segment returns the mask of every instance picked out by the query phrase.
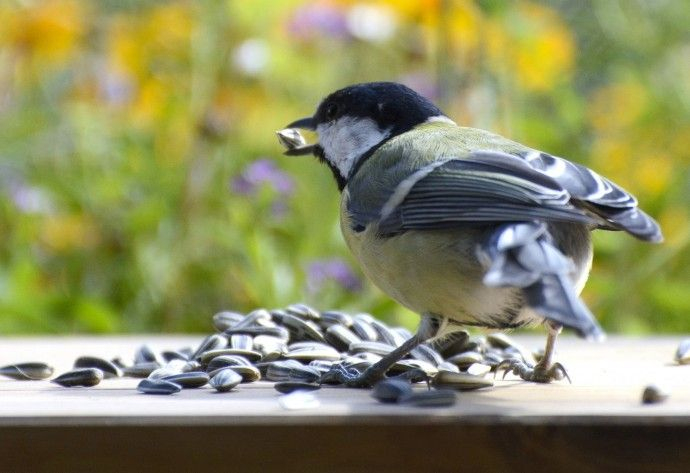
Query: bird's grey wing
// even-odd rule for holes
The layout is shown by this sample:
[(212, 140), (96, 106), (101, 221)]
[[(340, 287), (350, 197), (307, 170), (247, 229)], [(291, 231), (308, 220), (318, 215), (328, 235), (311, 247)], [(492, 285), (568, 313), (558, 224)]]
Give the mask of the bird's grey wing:
[(623, 230), (642, 240), (656, 242), (663, 240), (661, 231), (657, 223), (649, 216), (637, 207), (638, 203), (635, 197), (614, 183), (586, 167), (546, 153), (531, 150), (516, 155), (523, 159), (533, 168), (549, 176), (565, 189), (570, 195), (574, 205), (585, 208), (603, 218), (606, 223), (599, 226), (606, 229)]
[[(507, 153), (487, 151), (478, 151), (460, 159), (439, 160), (411, 174), (396, 186), (380, 209), (378, 232), (382, 235), (390, 235), (410, 230), (439, 229), (470, 225), (539, 220), (583, 223), (596, 225), (602, 223), (600, 218), (572, 204), (570, 193), (551, 177), (534, 169), (522, 159)], [(357, 214), (357, 203), (353, 203), (352, 213)], [(371, 208), (367, 214), (371, 218)]]
[[(546, 222), (566, 222), (590, 225), (602, 225), (606, 222), (599, 216), (573, 204), (571, 194), (550, 176), (533, 168), (524, 160), (511, 154), (491, 151), (477, 151), (458, 159), (449, 158), (435, 161), (410, 173), (392, 189), (383, 194), (377, 187), (378, 196), (387, 195), (386, 201), (377, 207), (379, 215), (378, 232), (383, 237), (388, 237), (410, 230), (423, 230), (461, 227), (467, 225), (487, 224), (496, 226), (480, 245), (479, 256), (486, 268), (484, 283), (489, 286), (508, 286), (521, 288), (527, 305), (551, 321), (574, 329), (583, 337), (598, 338), (602, 332), (591, 313), (577, 295), (571, 279), (574, 270), (573, 261), (556, 247), (547, 228)], [(369, 206), (360, 210), (357, 202), (352, 201), (348, 207), (355, 220), (363, 221), (375, 212), (368, 199)]]
[(544, 222), (518, 222), (499, 225), (480, 246), (478, 256), (487, 269), (483, 281), (485, 285), (497, 287), (521, 287), (527, 305), (546, 318), (560, 325), (572, 328), (581, 336), (592, 339), (601, 339), (604, 333), (587, 307), (578, 296), (572, 284), (571, 277), (574, 267), (573, 261), (561, 253), (554, 245)]

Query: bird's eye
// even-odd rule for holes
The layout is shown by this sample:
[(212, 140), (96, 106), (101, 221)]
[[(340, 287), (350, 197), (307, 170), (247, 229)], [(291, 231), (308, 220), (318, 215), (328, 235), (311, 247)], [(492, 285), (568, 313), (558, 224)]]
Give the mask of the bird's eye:
[(326, 115), (326, 119), (330, 121), (335, 119), (338, 113), (339, 109), (338, 105), (333, 103), (327, 106), (325, 117)]

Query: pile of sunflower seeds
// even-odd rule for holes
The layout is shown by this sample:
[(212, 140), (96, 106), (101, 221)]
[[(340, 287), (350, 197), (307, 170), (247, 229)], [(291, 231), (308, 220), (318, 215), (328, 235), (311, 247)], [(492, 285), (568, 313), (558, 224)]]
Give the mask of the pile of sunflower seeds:
[[(147, 344), (138, 348), (130, 365), (118, 359), (108, 360), (90, 356), (83, 356), (74, 361), (74, 369), (53, 378), (52, 382), (65, 387), (98, 385), (104, 379), (122, 377), (143, 378), (136, 389), (145, 394), (172, 394), (184, 389), (210, 387), (219, 392), (230, 392), (242, 383), (251, 383), (261, 380), (272, 382), (279, 393), (320, 390), (322, 376), (336, 364), (361, 372), (413, 335), (407, 329), (390, 326), (368, 314), (353, 315), (339, 311), (318, 311), (304, 304), (294, 304), (282, 309), (270, 310), (258, 309), (246, 314), (228, 311), (219, 312), (212, 317), (216, 332), (205, 337), (198, 346), (155, 352)], [(422, 344), (387, 372), (388, 377), (371, 394), (382, 402), (394, 402), (422, 406), (450, 405), (455, 401), (455, 392), (493, 387), (493, 376), (488, 376), (502, 361), (514, 359), (534, 363), (531, 354), (501, 333), (471, 338), (467, 332), (460, 332), (433, 345)], [(47, 379), (53, 375), (53, 368), (46, 364), (31, 362), (0, 367), (0, 374), (16, 379)], [(411, 381), (428, 381), (434, 390), (412, 390)]]

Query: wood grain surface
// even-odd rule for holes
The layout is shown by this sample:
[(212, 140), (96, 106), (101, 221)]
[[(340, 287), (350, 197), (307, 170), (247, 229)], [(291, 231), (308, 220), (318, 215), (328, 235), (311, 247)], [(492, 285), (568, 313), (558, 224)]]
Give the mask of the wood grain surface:
[[(681, 336), (639, 339), (614, 337), (599, 345), (564, 336), (558, 347), (558, 358), (567, 368), (573, 383), (531, 384), (509, 377), (489, 390), (458, 393), (456, 406), (448, 408), (417, 408), (379, 404), (365, 391), (326, 386), (315, 394), (319, 406), (301, 410), (285, 410), (278, 401), (279, 395), (268, 381), (239, 386), (234, 392), (219, 394), (210, 389), (185, 390), (173, 396), (151, 396), (137, 393), (135, 379), (106, 380), (94, 388), (62, 388), (46, 381), (23, 382), (0, 378), (0, 472), (49, 471), (55, 472), (218, 471), (346, 472), (355, 471), (523, 471), (690, 471), (690, 366), (677, 366), (672, 358)], [(102, 337), (0, 338), (0, 365), (24, 361), (46, 361), (54, 364), (59, 375), (80, 355), (120, 356), (127, 361), (144, 341), (156, 349), (172, 349), (197, 344), (201, 337), (139, 336), (135, 337)], [(654, 405), (641, 404), (642, 389), (651, 382), (664, 387), (670, 394), (668, 401)], [(530, 349), (543, 345), (540, 337), (513, 337)]]

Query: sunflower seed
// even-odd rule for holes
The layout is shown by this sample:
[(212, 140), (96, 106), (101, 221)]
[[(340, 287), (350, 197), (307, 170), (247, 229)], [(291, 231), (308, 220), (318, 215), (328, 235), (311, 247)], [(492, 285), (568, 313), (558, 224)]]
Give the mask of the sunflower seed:
[(366, 317), (359, 315), (354, 317), (351, 329), (358, 336), (364, 341), (374, 342), (378, 340), (378, 334), (372, 325), (368, 322)]
[(492, 370), (491, 366), (481, 363), (474, 363), (467, 368), (466, 373), (471, 375), (478, 376), (484, 376)]
[(279, 392), (284, 394), (288, 394), (297, 391), (312, 391), (320, 389), (320, 385), (315, 383), (295, 381), (284, 381), (282, 382), (278, 382), (274, 384), (274, 388)]
[(226, 368), (238, 366), (248, 366), (252, 364), (245, 358), (241, 356), (233, 355), (220, 355), (220, 356), (213, 358), (206, 367), (206, 370), (212, 378), (215, 374), (219, 371)]
[(53, 367), (42, 362), (24, 362), (5, 366), (0, 368), (0, 375), (17, 380), (41, 380), (49, 378), (53, 374), (54, 370)]
[(221, 334), (213, 334), (204, 338), (201, 343), (198, 347), (194, 352), (190, 358), (196, 360), (200, 359), (201, 355), (209, 351), (225, 348), (228, 344), (228, 338)]
[(163, 380), (172, 382), (179, 385), (183, 388), (198, 388), (207, 384), (210, 379), (208, 374), (202, 371), (194, 371), (192, 372), (180, 373), (167, 376), (162, 378)]
[(174, 375), (180, 374), (181, 372), (180, 370), (168, 368), (169, 367), (161, 367), (151, 372), (147, 378), (153, 380), (160, 379)]
[(346, 327), (350, 327), (353, 322), (353, 318), (348, 314), (344, 312), (336, 311), (327, 311), (321, 313), (321, 318), (319, 322), (321, 326), (325, 328), (334, 325), (341, 325)]
[(281, 338), (265, 335), (259, 335), (254, 338), (254, 348), (262, 354), (261, 361), (272, 361), (277, 359), (287, 352), (287, 346)]
[(255, 326), (265, 326), (267, 323), (272, 321), (272, 315), (265, 309), (261, 308), (253, 311), (246, 315), (243, 319), (232, 326), (231, 329), (237, 330), (238, 329)]
[(357, 343), (363, 340), (351, 330), (343, 325), (334, 324), (328, 327), (324, 335), (325, 340), (336, 349), (342, 351), (347, 351), (351, 343)]
[(441, 363), (437, 367), (439, 371), (449, 371), (458, 373), (460, 370), (456, 365), (447, 361), (445, 361)]
[(178, 393), (182, 388), (179, 384), (169, 381), (161, 379), (152, 380), (147, 378), (142, 380), (138, 385), (137, 390), (145, 394), (169, 395), (171, 394)]
[(457, 332), (455, 332), (444, 338), (436, 342), (435, 345), (436, 350), (445, 358), (449, 358), (452, 356), (470, 350), (467, 346), (470, 339), (469, 333), (464, 330)]
[(189, 360), (180, 368), (182, 372), (186, 372), (197, 371), (201, 368), (201, 364), (197, 361), (193, 360)]
[(229, 347), (236, 349), (249, 351), (253, 351), (254, 346), (253, 337), (250, 335), (237, 333), (230, 336)]
[(469, 351), (454, 355), (444, 361), (451, 363), (455, 365), (461, 370), (466, 370), (470, 366), (475, 363), (479, 363), (484, 361), (484, 357), (481, 353), (473, 351)]
[(224, 334), (229, 336), (235, 334), (243, 334), (255, 336), (266, 335), (276, 337), (282, 339), (285, 343), (289, 338), (289, 331), (285, 328), (281, 326), (266, 327), (266, 326), (253, 326), (236, 328), (234, 327), (226, 330)]
[(146, 378), (154, 371), (162, 366), (157, 362), (144, 362), (129, 366), (122, 369), (123, 376), (129, 377), (140, 378)]
[(681, 341), (676, 351), (674, 359), (677, 363), (682, 364), (690, 364), (690, 338)]
[(105, 379), (123, 376), (122, 375), (122, 370), (110, 361), (98, 357), (90, 356), (81, 356), (75, 360), (73, 367), (76, 368), (97, 368), (102, 371)]
[(321, 376), (321, 371), (314, 367), (306, 365), (300, 365), (299, 367), (295, 366), (296, 367), (291, 368), (288, 374), (288, 381), (292, 381), (309, 382), (307, 383), (315, 382), (319, 380)]
[(137, 364), (151, 362), (156, 362), (160, 364), (163, 360), (147, 345), (141, 345), (135, 353), (134, 359), (134, 363)]
[(295, 360), (286, 360), (282, 361), (278, 361), (270, 362), (266, 370), (266, 379), (270, 381), (286, 381), (290, 379), (290, 374), (293, 368), (300, 369), (303, 365), (299, 362)]
[(652, 384), (645, 387), (642, 396), (642, 402), (645, 404), (651, 404), (660, 403), (665, 401), (669, 398), (669, 393), (664, 389), (656, 385)]
[(212, 377), (210, 379), (209, 384), (219, 392), (227, 392), (239, 385), (242, 381), (243, 377), (232, 369), (230, 367), (219, 371)]
[(163, 359), (167, 362), (169, 362), (173, 360), (180, 360), (187, 361), (189, 357), (186, 354), (179, 351), (169, 350), (167, 350), (160, 353)]
[(287, 150), (292, 150), (300, 148), (306, 146), (306, 140), (297, 129), (291, 128), (286, 128), (288, 129), (283, 129), (276, 132), (278, 139), (279, 143)]
[(102, 370), (95, 368), (82, 368), (66, 372), (55, 378), (50, 382), (58, 384), (64, 387), (75, 387), (79, 386), (90, 387), (94, 386), (100, 383), (104, 377)]
[(289, 314), (285, 314), (282, 318), (282, 324), (289, 330), (292, 340), (298, 341), (311, 340), (325, 343), (325, 340), (321, 331), (318, 326), (311, 321), (305, 321), (296, 316)]
[(322, 360), (337, 361), (342, 357), (339, 352), (330, 346), (321, 344), (317, 344), (310, 346), (301, 346), (297, 348), (289, 348), (289, 350), (283, 357), (287, 359), (294, 359), (305, 362), (309, 362), (315, 360)]
[(439, 372), (438, 368), (430, 363), (423, 360), (409, 359), (398, 360), (394, 365), (392, 365), (388, 372), (392, 375), (400, 374), (414, 370), (422, 370), (427, 376), (431, 377), (435, 376)]
[(413, 391), (409, 381), (398, 379), (387, 378), (376, 383), (373, 388), (371, 396), (383, 403), (397, 403), (400, 398), (409, 394)]
[(408, 339), (412, 338), (413, 334), (407, 329), (403, 327), (394, 327), (392, 330), (399, 334), (404, 340), (408, 340)]
[(441, 371), (433, 378), (432, 385), (438, 388), (444, 388), (462, 391), (467, 391), (490, 387), (494, 384), (492, 379), (465, 373), (455, 373), (447, 371)]
[(373, 341), (363, 341), (361, 342), (356, 342), (351, 344), (349, 348), (350, 352), (355, 353), (353, 354), (365, 352), (385, 356), (396, 348), (392, 346), (384, 343)]
[(387, 325), (380, 321), (373, 318), (369, 323), (374, 329), (377, 333), (377, 339), (389, 345), (396, 347), (401, 345), (406, 339), (399, 333), (391, 329)]
[(319, 312), (307, 305), (302, 303), (296, 303), (289, 306), (285, 309), (287, 313), (294, 315), (306, 321), (307, 320), (317, 321), (321, 319)]
[(242, 383), (249, 383), (257, 381), (261, 379), (261, 373), (256, 367), (249, 365), (247, 366), (239, 365), (228, 368), (233, 370), (239, 374), (242, 378)]
[(427, 344), (420, 344), (409, 353), (414, 358), (430, 363), (435, 366), (444, 361), (442, 356)]
[(225, 348), (221, 349), (211, 350), (204, 353), (198, 358), (202, 365), (210, 363), (212, 359), (222, 356), (232, 355), (236, 356), (240, 356), (250, 361), (257, 361), (261, 359), (261, 353), (251, 350), (245, 350), (233, 348)]
[(215, 314), (212, 319), (214, 327), (220, 332), (222, 332), (230, 328), (244, 319), (245, 316), (241, 313), (229, 311), (222, 311)]

